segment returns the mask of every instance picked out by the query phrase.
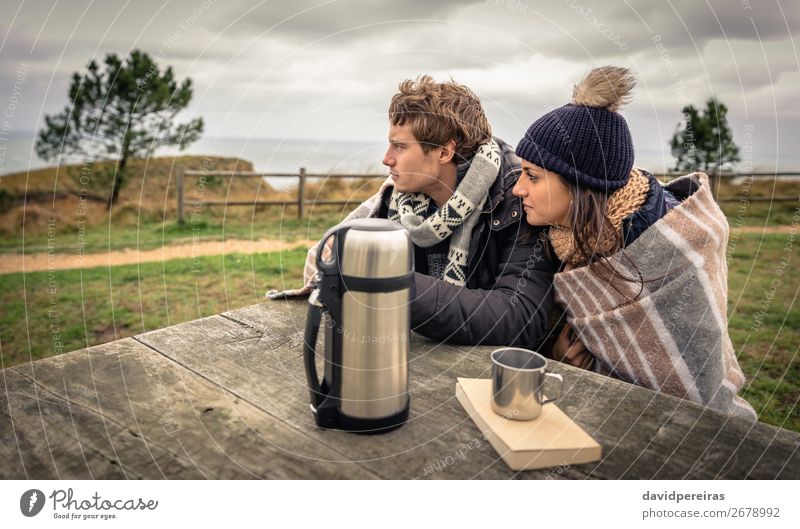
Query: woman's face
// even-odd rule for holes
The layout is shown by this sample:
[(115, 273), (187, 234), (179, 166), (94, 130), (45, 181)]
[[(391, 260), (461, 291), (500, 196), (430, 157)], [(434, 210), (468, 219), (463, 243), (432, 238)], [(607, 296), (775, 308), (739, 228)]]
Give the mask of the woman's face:
[(572, 200), (572, 194), (569, 187), (558, 174), (549, 171), (522, 159), (522, 172), (512, 191), (514, 195), (521, 198), (524, 208), (527, 222), (533, 226), (570, 226), (569, 211)]

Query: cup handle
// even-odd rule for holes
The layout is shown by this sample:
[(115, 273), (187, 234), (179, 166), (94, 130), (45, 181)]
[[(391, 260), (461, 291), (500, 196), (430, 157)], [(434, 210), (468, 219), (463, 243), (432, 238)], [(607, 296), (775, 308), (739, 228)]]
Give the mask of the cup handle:
[(559, 374), (546, 371), (545, 370), (545, 377), (553, 377), (559, 381), (559, 389), (558, 396), (554, 398), (549, 398), (542, 403), (542, 405), (549, 403), (554, 402), (561, 398), (561, 395), (563, 387), (563, 377)]

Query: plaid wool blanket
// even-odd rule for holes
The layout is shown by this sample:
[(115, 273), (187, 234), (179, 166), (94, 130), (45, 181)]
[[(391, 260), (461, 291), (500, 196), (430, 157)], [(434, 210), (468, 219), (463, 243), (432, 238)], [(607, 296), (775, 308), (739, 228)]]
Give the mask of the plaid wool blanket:
[(705, 405), (729, 414), (756, 420), (756, 415), (752, 407), (738, 395), (745, 381), (728, 333), (727, 302), (727, 270), (726, 253), (729, 229), (726, 218), (714, 200), (706, 174), (696, 173), (672, 181), (664, 187), (685, 196), (687, 188), (693, 191), (684, 201), (651, 226), (632, 243), (607, 260), (614, 268), (629, 278), (644, 278), (644, 287), (640, 294), (641, 283), (605, 278), (585, 266), (557, 274), (554, 280), (556, 300), (566, 309), (567, 320), (582, 342), (595, 356), (598, 371), (609, 371), (623, 380)]

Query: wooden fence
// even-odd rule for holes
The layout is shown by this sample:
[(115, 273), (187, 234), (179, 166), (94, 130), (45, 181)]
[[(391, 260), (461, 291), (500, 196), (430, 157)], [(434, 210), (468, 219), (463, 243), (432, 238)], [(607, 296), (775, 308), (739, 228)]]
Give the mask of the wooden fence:
[[(181, 166), (176, 166), (177, 190), (177, 214), (179, 223), (184, 223), (184, 181), (186, 177), (212, 177), (221, 176), (226, 177), (259, 178), (299, 178), (298, 196), (292, 200), (238, 201), (195, 201), (194, 204), (202, 206), (212, 206), (217, 205), (234, 206), (281, 205), (291, 204), (296, 205), (298, 210), (298, 218), (304, 218), (305, 205), (345, 205), (363, 200), (365, 198), (353, 198), (346, 200), (306, 200), (305, 193), (305, 186), (308, 178), (314, 178), (385, 179), (387, 175), (383, 173), (353, 173), (341, 174), (319, 173), (307, 173), (304, 167), (300, 167), (297, 173), (266, 172), (220, 171), (188, 170)], [(782, 173), (762, 172), (755, 173), (724, 173), (711, 176), (716, 196), (720, 179), (726, 180), (741, 177), (767, 178), (800, 177), (800, 172), (786, 172)], [(748, 195), (747, 200), (751, 202), (764, 201), (778, 202), (795, 201), (800, 201), (800, 196), (796, 195), (776, 196), (754, 196)], [(654, 175), (661, 179), (670, 179), (686, 173), (662, 173)], [(718, 197), (718, 201), (722, 202), (739, 201), (741, 197), (734, 196), (730, 197)]]
[(363, 200), (363, 198), (353, 198), (346, 200), (306, 200), (305, 193), (306, 182), (310, 178), (330, 178), (361, 179), (365, 178), (376, 179), (385, 179), (388, 175), (384, 173), (353, 173), (341, 174), (319, 173), (307, 173), (304, 167), (299, 168), (298, 173), (260, 172), (187, 170), (179, 165), (176, 169), (177, 187), (177, 214), (179, 223), (184, 223), (184, 181), (186, 177), (212, 177), (221, 176), (225, 177), (262, 178), (299, 178), (298, 196), (292, 200), (214, 201), (196, 201), (195, 204), (202, 206), (211, 206), (215, 205), (236, 206), (279, 205), (293, 204), (297, 206), (299, 218), (303, 219), (306, 205), (345, 205)]

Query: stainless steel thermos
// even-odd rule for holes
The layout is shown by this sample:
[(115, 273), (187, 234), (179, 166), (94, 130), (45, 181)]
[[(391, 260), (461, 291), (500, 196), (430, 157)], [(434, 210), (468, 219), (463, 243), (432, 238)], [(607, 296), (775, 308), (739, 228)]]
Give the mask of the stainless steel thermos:
[[(365, 433), (382, 433), (402, 425), (407, 419), (409, 410), (408, 363), (410, 336), (410, 297), (413, 274), (413, 245), (408, 231), (398, 223), (383, 219), (361, 219), (343, 223), (329, 230), (322, 239), (316, 260), (317, 271), (316, 286), (310, 297), (304, 341), (304, 361), (311, 399), (311, 408), (318, 426)], [(315, 362), (317, 337), (321, 325), (324, 330), (324, 377), (320, 383)], [(332, 238), (330, 258), (325, 260), (323, 249)]]

